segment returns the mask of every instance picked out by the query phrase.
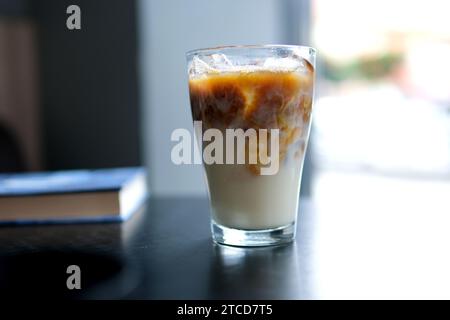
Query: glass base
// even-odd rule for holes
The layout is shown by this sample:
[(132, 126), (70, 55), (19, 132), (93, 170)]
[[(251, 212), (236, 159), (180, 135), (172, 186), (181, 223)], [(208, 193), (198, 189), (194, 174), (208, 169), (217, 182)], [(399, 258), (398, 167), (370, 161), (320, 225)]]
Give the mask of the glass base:
[(271, 246), (284, 244), (292, 242), (295, 238), (295, 223), (280, 227), (271, 229), (257, 230), (249, 230), (229, 228), (218, 224), (212, 221), (211, 226), (213, 238), (216, 243), (233, 246), (250, 247)]

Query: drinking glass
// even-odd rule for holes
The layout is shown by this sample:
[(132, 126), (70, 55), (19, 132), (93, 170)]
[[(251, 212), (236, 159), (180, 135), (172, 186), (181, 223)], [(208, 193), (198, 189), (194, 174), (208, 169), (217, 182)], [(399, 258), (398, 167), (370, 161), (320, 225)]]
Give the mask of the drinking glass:
[(275, 245), (290, 242), (295, 238), (302, 170), (310, 131), (314, 86), (315, 62), (315, 50), (311, 47), (288, 45), (265, 45), (261, 46), (229, 46), (194, 50), (187, 53), (190, 101), (196, 136), (202, 157), (210, 201), (212, 238), (217, 243), (236, 246), (258, 246)]

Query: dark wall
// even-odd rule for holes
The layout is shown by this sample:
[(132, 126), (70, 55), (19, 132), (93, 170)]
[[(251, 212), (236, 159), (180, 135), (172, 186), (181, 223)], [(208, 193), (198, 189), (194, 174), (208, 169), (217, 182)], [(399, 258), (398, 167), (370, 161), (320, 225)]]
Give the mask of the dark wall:
[[(40, 84), (43, 134), (44, 142), (44, 161), (47, 170), (79, 168), (92, 168), (136, 165), (140, 164), (139, 117), (138, 99), (136, 2), (129, 0), (30, 0), (32, 14), (38, 28), (38, 37), (41, 80)], [(66, 26), (67, 6), (77, 4), (81, 9), (81, 30), (68, 30)]]

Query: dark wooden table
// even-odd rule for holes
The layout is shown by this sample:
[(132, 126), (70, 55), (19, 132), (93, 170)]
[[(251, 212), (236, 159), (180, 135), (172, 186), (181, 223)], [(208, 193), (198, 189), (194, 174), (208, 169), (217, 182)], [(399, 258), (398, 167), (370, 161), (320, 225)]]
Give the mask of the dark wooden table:
[[(203, 198), (152, 198), (142, 210), (125, 223), (23, 226), (0, 226), (0, 296), (11, 297), (104, 298), (171, 299), (269, 298), (274, 299), (311, 298), (309, 279), (309, 255), (310, 213), (307, 201), (303, 201), (297, 241), (290, 245), (250, 249), (221, 246), (213, 243), (210, 236), (208, 201)], [(68, 290), (66, 284), (68, 265), (78, 265), (81, 270), (81, 290)]]
[[(297, 240), (290, 245), (252, 249), (218, 246), (211, 241), (209, 226), (209, 206), (206, 198), (152, 198), (142, 211), (125, 223), (0, 227), (0, 295), (7, 297), (180, 299), (233, 299), (371, 298), (450, 298), (450, 221), (448, 199), (450, 185), (446, 182), (400, 181), (388, 178), (332, 175), (319, 181), (313, 199), (300, 199), (300, 207)], [(69, 265), (80, 265), (82, 289), (69, 291), (66, 286), (66, 270)]]

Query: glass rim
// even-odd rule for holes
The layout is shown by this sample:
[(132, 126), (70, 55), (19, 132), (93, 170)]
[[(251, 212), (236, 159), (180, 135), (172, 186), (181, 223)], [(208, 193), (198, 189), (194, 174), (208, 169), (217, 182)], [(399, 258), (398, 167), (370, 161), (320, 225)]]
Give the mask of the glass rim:
[(273, 44), (268, 44), (264, 45), (228, 45), (205, 48), (194, 49), (187, 51), (185, 54), (187, 58), (191, 58), (193, 56), (201, 54), (212, 54), (216, 52), (219, 52), (223, 50), (254, 49), (278, 49), (276, 48), (285, 49), (308, 50), (310, 55), (315, 56), (317, 50), (313, 47), (301, 45), (295, 45)]

